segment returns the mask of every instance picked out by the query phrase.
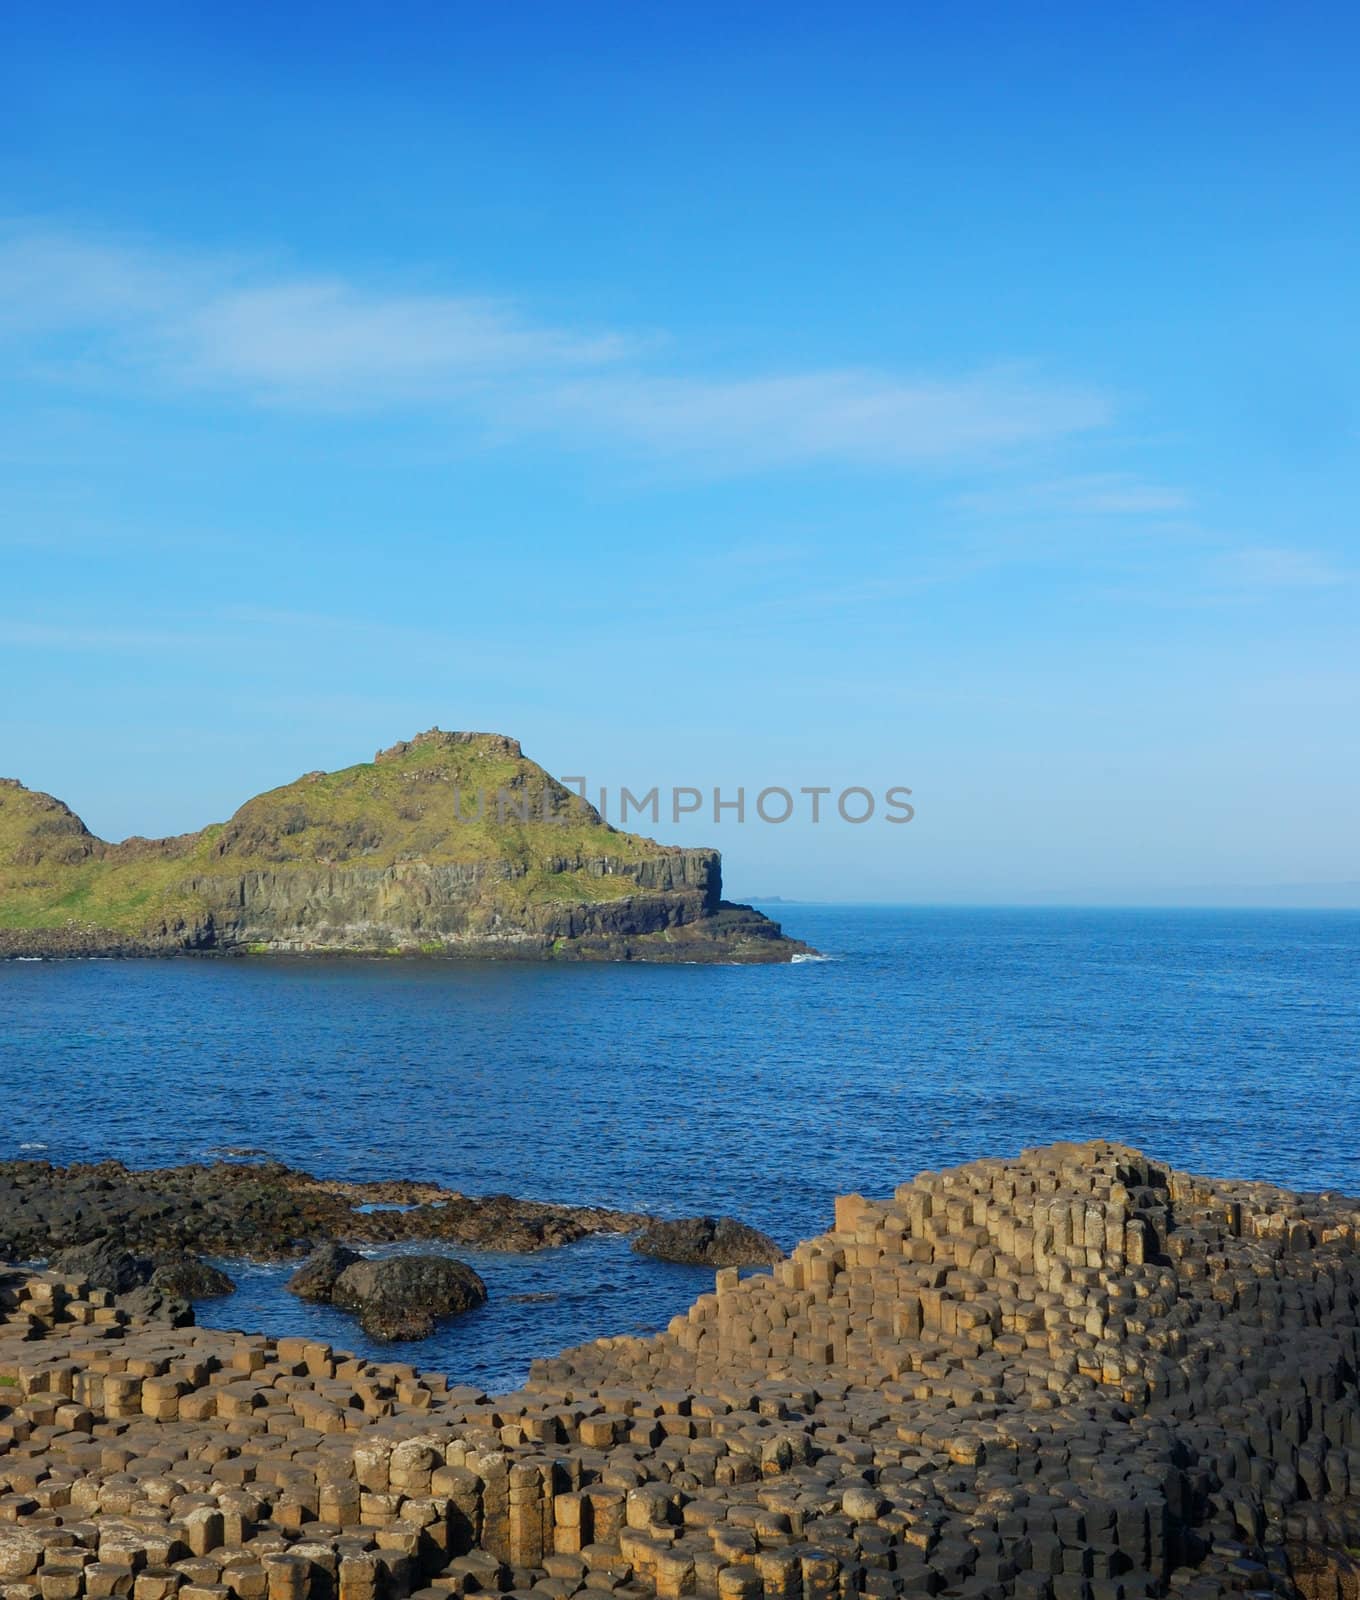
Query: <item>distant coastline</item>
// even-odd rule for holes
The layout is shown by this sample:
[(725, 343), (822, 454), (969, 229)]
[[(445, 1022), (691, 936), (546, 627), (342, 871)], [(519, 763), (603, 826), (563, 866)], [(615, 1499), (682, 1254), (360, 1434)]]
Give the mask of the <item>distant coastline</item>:
[(65, 803), (11, 779), (0, 780), (0, 957), (197, 954), (376, 955), (548, 960), (775, 963), (810, 952), (765, 915), (723, 898), (721, 857), (715, 849), (673, 847), (611, 827), (590, 804), (523, 755), (518, 741), (499, 734), (448, 732), (435, 728), (378, 752), (372, 761), (333, 772), (315, 771), (246, 802), (228, 821), (177, 837), (109, 843), (94, 836)]

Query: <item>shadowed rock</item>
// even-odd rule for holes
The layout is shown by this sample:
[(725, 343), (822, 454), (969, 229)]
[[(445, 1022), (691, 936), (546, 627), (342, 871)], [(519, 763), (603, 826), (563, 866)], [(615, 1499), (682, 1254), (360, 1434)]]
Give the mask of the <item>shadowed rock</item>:
[(660, 1260), (681, 1264), (714, 1267), (733, 1267), (771, 1265), (783, 1259), (783, 1252), (775, 1241), (767, 1235), (730, 1217), (705, 1217), (652, 1222), (633, 1242), (633, 1250)]
[(187, 1327), (194, 1323), (194, 1312), (189, 1301), (181, 1296), (169, 1294), (150, 1284), (145, 1284), (116, 1297), (115, 1304), (134, 1319), (167, 1322), (174, 1327)]
[(52, 1270), (112, 1293), (117, 1307), (130, 1317), (185, 1327), (195, 1322), (191, 1300), (230, 1294), (235, 1286), (225, 1274), (194, 1257), (184, 1256), (158, 1261), (132, 1253), (106, 1238), (53, 1253), (49, 1265)]
[(233, 1280), (222, 1270), (196, 1257), (185, 1256), (156, 1263), (149, 1280), (149, 1286), (169, 1296), (192, 1300), (217, 1298), (232, 1294), (236, 1286)]
[(80, 1278), (97, 1287), (121, 1294), (143, 1286), (149, 1281), (152, 1269), (149, 1261), (107, 1239), (99, 1239), (83, 1245), (74, 1246), (58, 1251), (51, 1256), (49, 1266), (54, 1270), (74, 1278)]
[(358, 1253), (336, 1243), (329, 1243), (316, 1250), (289, 1279), (286, 1288), (301, 1299), (312, 1302), (330, 1302), (337, 1280), (346, 1269), (363, 1259)]
[(157, 1294), (164, 1301), (184, 1302), (224, 1296), (234, 1292), (235, 1284), (226, 1273), (190, 1254), (177, 1254), (162, 1258), (142, 1256), (122, 1247), (111, 1239), (103, 1238), (52, 1253), (49, 1263), (51, 1269), (124, 1297), (148, 1288), (151, 1292), (127, 1308), (143, 1315), (154, 1315)]

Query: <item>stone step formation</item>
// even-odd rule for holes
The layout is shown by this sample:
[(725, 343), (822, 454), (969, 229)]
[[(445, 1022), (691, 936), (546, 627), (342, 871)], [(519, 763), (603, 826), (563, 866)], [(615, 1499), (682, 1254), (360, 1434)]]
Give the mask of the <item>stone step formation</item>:
[(1174, 1173), (1126, 1146), (1058, 1145), (917, 1177), (887, 1201), (839, 1200), (833, 1231), (801, 1245), (769, 1275), (719, 1271), (715, 1288), (655, 1339), (607, 1338), (537, 1364), (525, 1390), (495, 1400), (406, 1365), (366, 1361), (319, 1343), (133, 1321), (103, 1292), (53, 1274), (9, 1269), (0, 1291), (0, 1600), (406, 1600), (498, 1591), (557, 1600), (703, 1595), (728, 1600), (831, 1600), (903, 1594), (1096, 1600), (1145, 1595), (1300, 1594), (1311, 1600), (1359, 1592), (1347, 1546), (1360, 1545), (1359, 1201)]

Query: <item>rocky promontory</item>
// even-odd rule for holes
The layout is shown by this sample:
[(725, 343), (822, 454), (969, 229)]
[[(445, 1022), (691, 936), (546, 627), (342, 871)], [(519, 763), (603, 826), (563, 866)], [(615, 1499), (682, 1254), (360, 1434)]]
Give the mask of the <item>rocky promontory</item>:
[(1355, 1592), (1360, 1533), (1360, 1200), (1188, 1175), (1117, 1144), (1061, 1145), (917, 1176), (886, 1199), (838, 1201), (834, 1227), (764, 1274), (739, 1281), (731, 1270), (657, 1338), (607, 1338), (539, 1364), (525, 1389), (496, 1399), (408, 1366), (371, 1362), (307, 1338), (277, 1339), (141, 1322), (79, 1276), (11, 1270), (0, 1279), (0, 1591), (6, 1600), (433, 1600), (494, 1591), (536, 1600), (825, 1600), (922, 1595), (982, 1600), (1093, 1600), (1250, 1595), (1339, 1600)]
[(95, 837), (64, 803), (10, 779), (0, 779), (0, 957), (212, 953), (346, 953), (548, 959), (781, 962), (808, 950), (753, 908), (723, 901), (719, 852), (668, 846), (611, 827), (594, 807), (524, 756), (517, 741), (495, 734), (433, 730), (379, 752), (372, 761), (331, 773), (316, 771), (246, 802), (229, 821), (178, 837), (111, 844)]

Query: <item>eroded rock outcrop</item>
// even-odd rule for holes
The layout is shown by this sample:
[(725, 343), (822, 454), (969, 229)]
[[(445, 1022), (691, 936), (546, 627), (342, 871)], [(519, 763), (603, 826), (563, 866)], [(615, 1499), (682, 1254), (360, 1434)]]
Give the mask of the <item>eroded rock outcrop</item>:
[(228, 1274), (210, 1263), (188, 1255), (167, 1258), (155, 1264), (149, 1280), (149, 1286), (165, 1294), (192, 1301), (221, 1298), (233, 1293), (236, 1286)]

